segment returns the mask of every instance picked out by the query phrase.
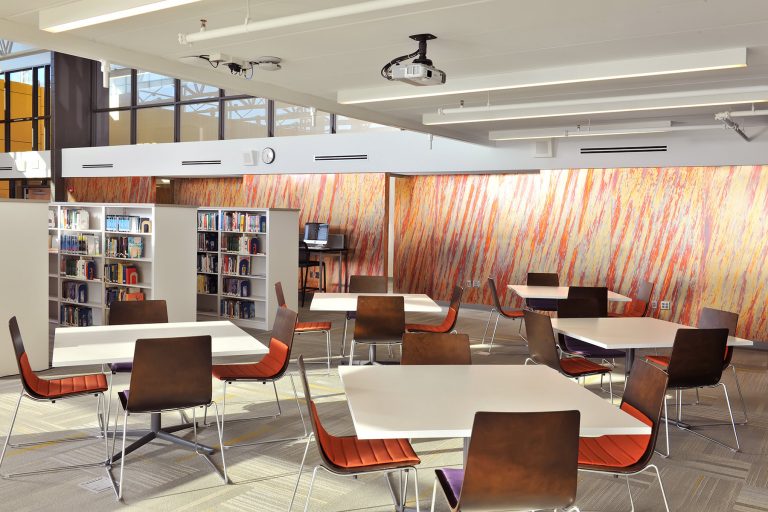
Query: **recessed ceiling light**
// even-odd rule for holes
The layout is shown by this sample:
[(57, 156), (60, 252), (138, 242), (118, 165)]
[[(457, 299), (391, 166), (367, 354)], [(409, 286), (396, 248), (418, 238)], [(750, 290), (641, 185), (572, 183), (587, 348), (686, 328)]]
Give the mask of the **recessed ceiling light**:
[(201, 0), (121, 0), (117, 2), (108, 2), (104, 0), (80, 0), (80, 1), (45, 10), (39, 11), (39, 29), (54, 33), (67, 31), (166, 9), (196, 2)]

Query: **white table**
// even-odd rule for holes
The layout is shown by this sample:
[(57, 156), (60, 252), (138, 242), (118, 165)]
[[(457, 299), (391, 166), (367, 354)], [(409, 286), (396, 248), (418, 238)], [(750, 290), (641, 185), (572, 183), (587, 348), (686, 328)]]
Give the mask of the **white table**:
[(356, 311), (357, 307), (357, 298), (360, 296), (400, 296), (404, 297), (404, 306), (405, 312), (422, 312), (437, 313), (441, 312), (441, 307), (437, 304), (426, 294), (402, 294), (396, 293), (392, 294), (376, 293), (315, 293), (312, 299), (310, 310), (315, 311), (330, 311), (341, 312)]
[(449, 366), (407, 365), (403, 366), (382, 366), (340, 367), (339, 372), (347, 398), (356, 433), (360, 439), (405, 438), (470, 438), (475, 412), (482, 411), (534, 412), (578, 409), (581, 413), (580, 435), (586, 437), (626, 434), (650, 434), (651, 428), (610, 403), (545, 365), (481, 365)]
[[(629, 372), (633, 363), (636, 349), (669, 348), (673, 346), (676, 333), (678, 329), (684, 329), (692, 327), (649, 317), (610, 317), (606, 318), (552, 318), (552, 326), (554, 331), (605, 349), (627, 350), (626, 372)], [(751, 346), (754, 342), (729, 335), (728, 346)]]
[[(519, 296), (524, 299), (539, 299), (562, 300), (567, 299), (569, 287), (539, 286), (515, 285), (508, 285), (508, 288), (512, 290)], [(608, 293), (608, 301), (615, 302), (631, 302), (631, 298), (609, 290)]]
[[(268, 348), (253, 337), (229, 321), (216, 321), (212, 322), (192, 322), (75, 327), (59, 327), (55, 330), (52, 366), (57, 367), (132, 362), (136, 340), (141, 339), (210, 335), (212, 339), (212, 357), (237, 356), (256, 356), (255, 361), (268, 352)], [(195, 452), (195, 444), (171, 434), (176, 431), (191, 428), (193, 424), (189, 423), (162, 428), (160, 413), (151, 413), (151, 429), (137, 432), (141, 437), (116, 456), (116, 460), (157, 438), (180, 445)], [(201, 445), (196, 448), (210, 455), (215, 451), (212, 447)]]

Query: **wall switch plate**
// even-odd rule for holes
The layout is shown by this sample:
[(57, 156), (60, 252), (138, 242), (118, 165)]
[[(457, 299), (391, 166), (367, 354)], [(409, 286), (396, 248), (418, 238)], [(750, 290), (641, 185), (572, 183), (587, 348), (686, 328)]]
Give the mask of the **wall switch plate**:
[(466, 283), (466, 287), (468, 288), (472, 288), (473, 284), (472, 280), (467, 280)]
[(475, 280), (473, 284), (474, 289), (475, 288), (479, 288), (480, 286), (480, 280)]
[(655, 301), (651, 301), (651, 309), (657, 309), (658, 307), (658, 301), (654, 300)]
[(671, 306), (670, 301), (661, 301), (661, 310), (670, 310), (671, 308)]

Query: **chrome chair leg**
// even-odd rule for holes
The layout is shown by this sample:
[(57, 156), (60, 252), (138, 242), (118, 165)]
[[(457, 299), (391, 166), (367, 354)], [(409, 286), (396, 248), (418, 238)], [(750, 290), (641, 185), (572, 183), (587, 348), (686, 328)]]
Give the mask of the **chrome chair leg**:
[(731, 424), (735, 439), (736, 445), (736, 451), (740, 451), (740, 446), (736, 429), (736, 425), (735, 423), (731, 406), (727, 391), (727, 386), (721, 382), (717, 385), (722, 386), (729, 414), (731, 420)]
[[(0, 466), (1, 468), (9, 442), (15, 422), (22, 398), (24, 394), (23, 388), (17, 400), (11, 420), (9, 428), (8, 433), (4, 442), (2, 453), (0, 453)], [(4, 477), (5, 475), (0, 474)]]
[(332, 352), (331, 343), (331, 334), (330, 330), (326, 331), (325, 330), (326, 336), (327, 359), (327, 370), (329, 375), (330, 375), (331, 367), (331, 350)]
[[(120, 465), (119, 479), (118, 486), (118, 493), (117, 500), (120, 501), (122, 500), (123, 488), (123, 482), (125, 457), (126, 439), (127, 435), (126, 435), (128, 411), (126, 409), (123, 416), (123, 428), (122, 447), (121, 452), (124, 456), (121, 456)], [(116, 436), (116, 430), (115, 428), (114, 436)], [(117, 428), (117, 418), (115, 424)]]
[(743, 422), (738, 424), (745, 425), (748, 423), (748, 418), (746, 404), (742, 392), (739, 380), (737, 374), (735, 366), (732, 363), (730, 366), (732, 370), (737, 389), (740, 399), (743, 413), (744, 417)]
[(435, 477), (433, 487), (432, 499), (431, 501), (430, 512), (434, 512), (435, 508), (436, 497), (437, 493), (438, 479), (439, 478)]
[(491, 338), (491, 341), (489, 349), (489, 355), (494, 345), (495, 336), (497, 329), (498, 323), (501, 315), (500, 312), (497, 312), (496, 320)]
[(309, 508), (311, 494), (316, 476), (319, 466), (316, 466), (313, 471), (312, 478), (311, 478), (307, 494), (304, 512), (308, 512)]
[(348, 315), (345, 314), (345, 320), (343, 333), (341, 351), (341, 357), (345, 357), (346, 338), (347, 332), (348, 322), (349, 320)]
[(353, 362), (353, 358), (354, 352), (355, 342), (354, 337), (351, 341), (350, 346), (349, 362), (349, 366), (352, 366)]
[(496, 308), (494, 306), (490, 311), (482, 339), (481, 344), (485, 344), (486, 335), (490, 324), (490, 322), (494, 312), (496, 312)]
[(630, 475), (625, 475), (627, 489), (631, 507), (631, 512), (634, 512), (635, 509), (630, 485), (629, 476)]
[(656, 476), (659, 483), (660, 488), (665, 507), (666, 512), (670, 511), (666, 496), (659, 470), (657, 466), (653, 464), (651, 464), (644, 469), (652, 468), (655, 470)]
[(288, 512), (290, 512), (294, 503), (300, 481), (302, 475), (305, 462), (310, 444), (315, 434), (310, 433), (307, 439), (303, 456), (301, 461), (296, 483), (294, 489), (291, 500), (289, 505)]

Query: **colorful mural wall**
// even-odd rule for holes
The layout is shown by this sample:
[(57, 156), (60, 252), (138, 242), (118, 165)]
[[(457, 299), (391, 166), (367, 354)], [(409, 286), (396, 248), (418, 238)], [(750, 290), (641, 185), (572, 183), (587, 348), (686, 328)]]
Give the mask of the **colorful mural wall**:
[(67, 178), (66, 183), (68, 194), (68, 201), (73, 202), (107, 202), (130, 203), (152, 203), (156, 201), (155, 179), (150, 177), (118, 177), (114, 178)]
[[(672, 301), (671, 311), (654, 311), (658, 317), (695, 325), (700, 309), (706, 305), (740, 313), (738, 334), (755, 340), (768, 340), (768, 222), (768, 166), (749, 167), (551, 170), (535, 174), (503, 175), (430, 176), (397, 178), (395, 194), (395, 289), (428, 293), (436, 299), (448, 300), (453, 284), (479, 280), (482, 286), (465, 290), (465, 302), (491, 304), (486, 279), (497, 275), (499, 284), (524, 283), (527, 271), (557, 271), (563, 284), (603, 285), (625, 294), (633, 294), (641, 278), (656, 282), (655, 299)], [(521, 305), (513, 293), (506, 293), (505, 304)]]

